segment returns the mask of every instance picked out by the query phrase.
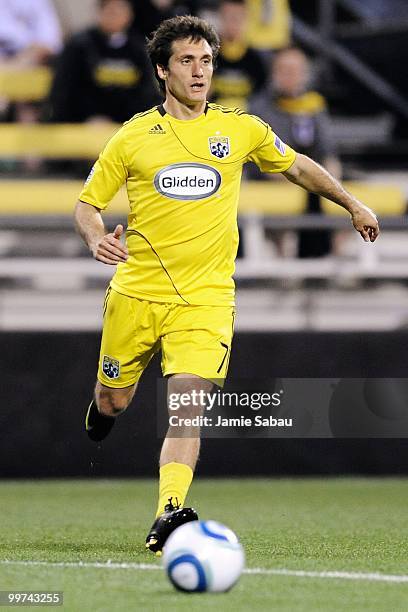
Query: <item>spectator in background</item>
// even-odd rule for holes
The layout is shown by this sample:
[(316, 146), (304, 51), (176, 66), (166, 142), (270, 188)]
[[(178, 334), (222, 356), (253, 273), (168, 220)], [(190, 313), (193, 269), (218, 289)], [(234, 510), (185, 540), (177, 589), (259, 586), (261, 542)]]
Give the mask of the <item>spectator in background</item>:
[(263, 61), (255, 50), (248, 46), (246, 34), (247, 14), (245, 0), (222, 0), (219, 9), (219, 30), (221, 41), (221, 47), (217, 62), (217, 69), (214, 73), (210, 99), (218, 104), (230, 107), (237, 107), (247, 111), (250, 98), (254, 93), (258, 92), (265, 86), (266, 72)]
[(134, 16), (129, 0), (99, 0), (96, 26), (75, 34), (67, 43), (58, 61), (46, 113), (52, 122), (80, 122), (94, 120), (122, 122), (159, 101), (158, 93), (154, 84), (152, 70), (145, 51), (143, 42), (135, 34), (128, 32)]
[[(335, 149), (330, 132), (330, 123), (325, 100), (320, 94), (310, 89), (311, 75), (311, 63), (300, 48), (291, 47), (277, 52), (273, 58), (271, 74), (271, 86), (263, 94), (256, 97), (250, 107), (250, 112), (259, 116), (269, 124), (289, 146), (321, 163), (335, 178), (340, 178), (341, 167), (335, 153)], [(331, 232), (324, 230), (299, 231), (298, 256), (303, 257), (317, 257), (329, 254), (331, 247)], [(320, 213), (321, 209), (319, 196), (309, 193), (307, 211), (311, 213)], [(249, 172), (249, 178), (256, 178), (252, 168)]]
[(289, 0), (246, 0), (248, 12), (248, 40), (250, 45), (257, 50), (262, 52), (270, 56), (273, 51), (286, 47), (291, 43), (291, 13), (289, 4)]
[(172, 17), (178, 14), (191, 13), (191, 2), (179, 2), (175, 0), (131, 0), (135, 15), (133, 26), (134, 30), (140, 35), (147, 38), (159, 25), (164, 20)]
[[(29, 67), (34, 67), (50, 63), (54, 55), (59, 52), (62, 45), (62, 34), (57, 15), (51, 0), (0, 0), (0, 70), (18, 72), (16, 71)], [(11, 104), (8, 99), (2, 98), (0, 102), (1, 111), (6, 119), (29, 123), (37, 121), (39, 117), (39, 110), (37, 106), (29, 101), (23, 103)]]
[(60, 50), (62, 42), (61, 30), (55, 9), (50, 0), (1, 0), (0, 5), (0, 64), (12, 61), (14, 66), (31, 66), (46, 63), (56, 53)]
[(140, 36), (144, 38), (156, 29), (162, 20), (173, 17), (173, 0), (131, 0), (135, 16), (132, 26), (133, 30)]

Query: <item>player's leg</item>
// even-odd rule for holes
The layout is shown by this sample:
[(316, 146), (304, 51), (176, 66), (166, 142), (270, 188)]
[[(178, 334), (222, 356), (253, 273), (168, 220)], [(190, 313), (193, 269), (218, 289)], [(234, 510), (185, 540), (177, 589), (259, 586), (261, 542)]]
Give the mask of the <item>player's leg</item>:
[(129, 405), (136, 391), (137, 383), (128, 387), (122, 388), (110, 388), (97, 381), (95, 389), (94, 397), (89, 406), (86, 417), (86, 430), (89, 438), (95, 441), (101, 441), (109, 434), (114, 424), (116, 417), (123, 413)]
[[(213, 387), (213, 383), (196, 375), (185, 373), (171, 375), (168, 382), (168, 396), (177, 397), (183, 396), (184, 400), (177, 410), (177, 425), (169, 426), (167, 434), (162, 446), (160, 457), (160, 489), (158, 506), (156, 516), (160, 515), (171, 497), (175, 500), (177, 505), (183, 506), (193, 475), (199, 454), (200, 444), (200, 425), (185, 425), (184, 423), (202, 415), (204, 410), (204, 404), (196, 401), (187, 403), (187, 398), (199, 398), (201, 391), (205, 394), (210, 393)], [(169, 411), (169, 415), (176, 415)]]
[(156, 340), (150, 326), (148, 303), (121, 294), (109, 288), (105, 296), (103, 327), (97, 380), (94, 397), (88, 408), (85, 425), (88, 436), (94, 441), (99, 441), (105, 438), (111, 430), (117, 417), (125, 410), (131, 401), (135, 392), (137, 382), (155, 351)]
[[(174, 317), (167, 322), (167, 328), (162, 340), (163, 357), (162, 364), (163, 373), (169, 376), (168, 396), (179, 397), (183, 393), (192, 395), (194, 390), (197, 394), (201, 391), (209, 394), (214, 383), (222, 386), (228, 367), (233, 330), (234, 312), (233, 307), (189, 307), (177, 306), (174, 310)], [(180, 417), (189, 418), (202, 415), (204, 407), (192, 402), (188, 405), (180, 406), (177, 412), (179, 418), (176, 426), (170, 426), (163, 444), (160, 460), (159, 500), (156, 519), (146, 541), (146, 546), (154, 551), (159, 551), (168, 535), (177, 525), (178, 520), (194, 520), (197, 516), (193, 509), (182, 508), (192, 480), (200, 448), (200, 426), (180, 426)], [(171, 506), (181, 505), (181, 510), (174, 511)], [(160, 533), (163, 522), (164, 528)]]
[(118, 416), (127, 409), (135, 393), (137, 387), (137, 383), (124, 388), (113, 388), (105, 386), (98, 380), (95, 387), (95, 400), (99, 411), (103, 416), (114, 418)]
[[(200, 392), (209, 393), (213, 387), (213, 383), (196, 375), (181, 373), (170, 377), (168, 383), (168, 396), (177, 397), (183, 396), (183, 402), (177, 410), (177, 420), (180, 424), (169, 427), (161, 449), (160, 464), (159, 499), (156, 518), (146, 539), (146, 547), (157, 554), (160, 554), (161, 549), (169, 534), (177, 527), (187, 522), (198, 519), (196, 511), (192, 508), (185, 508), (184, 504), (187, 493), (191, 484), (200, 449), (200, 428), (199, 424), (185, 426), (186, 420), (189, 424), (194, 418), (202, 415), (204, 408), (204, 403), (197, 405), (196, 399), (200, 397)], [(191, 402), (187, 401), (190, 396)]]

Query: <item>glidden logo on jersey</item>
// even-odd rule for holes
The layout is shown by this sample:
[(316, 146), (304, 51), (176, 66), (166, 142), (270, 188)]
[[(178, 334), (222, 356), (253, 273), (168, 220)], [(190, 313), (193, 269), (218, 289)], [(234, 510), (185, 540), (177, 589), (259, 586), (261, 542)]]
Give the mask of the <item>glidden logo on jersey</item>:
[(221, 184), (221, 176), (217, 170), (210, 166), (197, 163), (180, 163), (167, 166), (159, 171), (154, 178), (154, 184), (157, 191), (165, 197), (181, 200), (197, 200), (209, 197), (215, 193), (219, 188)]

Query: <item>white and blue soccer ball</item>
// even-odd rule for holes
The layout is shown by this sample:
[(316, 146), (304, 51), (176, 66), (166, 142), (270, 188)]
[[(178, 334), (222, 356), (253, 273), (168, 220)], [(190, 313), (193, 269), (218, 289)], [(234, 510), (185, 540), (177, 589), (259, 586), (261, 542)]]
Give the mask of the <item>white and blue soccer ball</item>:
[(222, 592), (227, 591), (237, 582), (244, 568), (245, 558), (243, 548), (234, 532), (222, 524), (213, 520), (206, 521), (194, 521), (186, 523), (175, 530), (169, 537), (164, 547), (162, 561), (168, 576), (173, 585), (179, 590), (191, 592)]

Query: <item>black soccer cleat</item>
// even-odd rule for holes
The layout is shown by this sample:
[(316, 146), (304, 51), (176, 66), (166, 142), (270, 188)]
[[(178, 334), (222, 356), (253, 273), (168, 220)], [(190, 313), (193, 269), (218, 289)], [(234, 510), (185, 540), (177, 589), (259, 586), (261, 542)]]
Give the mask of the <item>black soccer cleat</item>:
[(85, 420), (85, 428), (89, 438), (93, 441), (98, 442), (107, 437), (111, 430), (115, 422), (115, 418), (102, 415), (98, 409), (95, 400), (92, 400), (88, 408)]
[(145, 548), (157, 554), (155, 556), (160, 556), (163, 547), (167, 539), (172, 532), (180, 526), (188, 522), (198, 520), (198, 516), (196, 512), (193, 508), (180, 508), (179, 504), (173, 505), (172, 500), (174, 498), (169, 498), (169, 504), (166, 505), (164, 511), (154, 522), (146, 539)]

